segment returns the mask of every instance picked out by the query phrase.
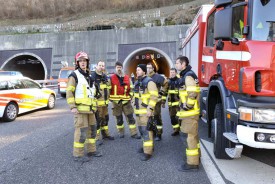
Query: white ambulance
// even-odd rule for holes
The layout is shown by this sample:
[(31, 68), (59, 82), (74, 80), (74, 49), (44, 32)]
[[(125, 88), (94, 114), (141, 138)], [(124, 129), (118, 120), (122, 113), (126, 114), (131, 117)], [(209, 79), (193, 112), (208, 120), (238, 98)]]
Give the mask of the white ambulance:
[(54, 108), (56, 99), (56, 95), (54, 91), (50, 89), (44, 88), (39, 84), (35, 81), (29, 78), (25, 77), (7, 77), (2, 76), (0, 79), (0, 118), (4, 121), (10, 122), (16, 119), (17, 115), (23, 113), (42, 108), (50, 109)]

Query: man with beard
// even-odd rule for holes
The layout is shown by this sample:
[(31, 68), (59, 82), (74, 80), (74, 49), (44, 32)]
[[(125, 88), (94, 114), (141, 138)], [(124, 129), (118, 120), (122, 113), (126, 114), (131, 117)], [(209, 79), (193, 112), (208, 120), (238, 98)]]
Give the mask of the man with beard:
[(120, 138), (124, 138), (124, 128), (123, 117), (122, 113), (124, 114), (128, 123), (130, 131), (131, 137), (136, 139), (140, 139), (141, 137), (137, 134), (137, 130), (134, 117), (133, 116), (134, 111), (132, 106), (131, 103), (131, 98), (130, 94), (131, 88), (131, 80), (128, 75), (124, 75), (122, 63), (116, 61), (115, 66), (115, 74), (112, 75), (110, 79), (111, 81), (111, 85), (110, 100), (112, 101), (113, 107), (113, 114), (116, 118), (117, 124), (117, 128), (119, 135)]

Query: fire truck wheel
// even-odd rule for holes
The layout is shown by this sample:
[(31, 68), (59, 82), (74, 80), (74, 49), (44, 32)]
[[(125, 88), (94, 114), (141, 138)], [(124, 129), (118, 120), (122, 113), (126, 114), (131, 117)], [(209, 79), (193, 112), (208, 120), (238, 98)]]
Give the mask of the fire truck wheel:
[(55, 99), (54, 95), (51, 94), (49, 97), (47, 105), (47, 109), (53, 109), (55, 106)]
[[(214, 118), (217, 120), (216, 127), (214, 127), (214, 153), (216, 158), (221, 159), (230, 159), (230, 157), (226, 154), (225, 149), (229, 147), (229, 141), (223, 136), (223, 132), (225, 132), (225, 128), (224, 115), (223, 108), (221, 103), (219, 103), (215, 105)], [(214, 123), (213, 126), (215, 126)]]
[(11, 102), (6, 106), (3, 116), (3, 121), (8, 122), (14, 121), (16, 118), (18, 114), (18, 107), (16, 103), (12, 102)]

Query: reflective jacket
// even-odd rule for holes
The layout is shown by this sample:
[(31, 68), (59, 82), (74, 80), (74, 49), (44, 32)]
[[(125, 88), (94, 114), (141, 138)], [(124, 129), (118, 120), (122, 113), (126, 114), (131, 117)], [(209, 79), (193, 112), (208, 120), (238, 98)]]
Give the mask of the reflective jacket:
[(147, 75), (152, 78), (152, 79), (156, 84), (157, 88), (159, 92), (158, 101), (161, 101), (162, 99), (163, 103), (165, 103), (167, 95), (166, 90), (167, 92), (168, 87), (168, 83), (166, 78), (161, 75), (156, 73), (153, 71)]
[(137, 116), (142, 116), (146, 115), (148, 111), (153, 111), (157, 102), (158, 96), (158, 90), (156, 85), (150, 77), (145, 76), (145, 77), (142, 78), (137, 80), (135, 83), (134, 88), (134, 94), (135, 106), (134, 111)]
[(96, 100), (94, 96), (96, 92), (96, 89), (94, 83), (92, 83), (90, 79), (88, 73), (85, 79), (85, 77), (79, 70), (75, 70), (69, 77), (69, 79), (66, 91), (67, 102), (70, 106), (71, 109), (76, 107), (77, 108), (79, 112), (88, 113), (90, 113), (96, 111)]
[(180, 72), (179, 86), (180, 106), (180, 110), (177, 114), (178, 118), (182, 118), (194, 116), (198, 116), (200, 112), (199, 104), (200, 90), (198, 83), (198, 78), (195, 73), (191, 70), (191, 66), (189, 64), (186, 69)]
[(113, 74), (111, 77), (111, 85), (110, 100), (117, 101), (121, 100), (125, 101), (129, 101), (130, 99), (130, 79), (128, 75), (124, 75), (124, 77), (120, 77), (116, 74)]
[(168, 105), (169, 107), (174, 106), (179, 106), (179, 100), (180, 102), (179, 93), (179, 79), (177, 76), (173, 78), (170, 78), (168, 81), (168, 91), (167, 91)]
[(96, 70), (91, 73), (91, 78), (94, 82), (95, 80), (95, 84), (99, 91), (98, 95), (97, 96), (97, 105), (100, 106), (104, 106), (108, 105), (109, 101), (110, 90), (111, 88), (110, 81), (105, 73), (101, 73)]

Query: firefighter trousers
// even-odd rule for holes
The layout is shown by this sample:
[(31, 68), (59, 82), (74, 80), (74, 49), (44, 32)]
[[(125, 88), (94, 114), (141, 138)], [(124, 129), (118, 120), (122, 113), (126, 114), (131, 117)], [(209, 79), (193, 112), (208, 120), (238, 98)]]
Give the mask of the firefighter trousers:
[(73, 155), (76, 157), (80, 157), (84, 156), (84, 150), (85, 146), (88, 153), (91, 152), (95, 152), (96, 150), (96, 125), (95, 114), (85, 114), (79, 113), (74, 116), (74, 125), (75, 127), (74, 136)]
[(108, 107), (109, 106), (98, 106), (97, 109), (96, 116), (95, 114), (97, 125), (97, 135), (96, 137), (98, 141), (100, 134), (100, 130), (103, 137), (110, 136), (108, 125), (109, 120)]
[(186, 133), (187, 135), (187, 140), (186, 138), (187, 145), (186, 152), (187, 164), (192, 165), (199, 165), (200, 155), (200, 148), (198, 134), (198, 126), (199, 116), (197, 115), (195, 116), (191, 116), (186, 118), (182, 118), (181, 121), (181, 132)]
[(156, 133), (157, 135), (161, 135), (163, 132), (163, 126), (161, 114), (161, 105), (162, 105), (161, 101), (159, 102), (157, 102), (154, 110), (154, 120), (156, 123), (158, 131)]
[(180, 110), (179, 106), (169, 106), (169, 113), (172, 127), (173, 127), (174, 132), (179, 132), (180, 128), (180, 124), (177, 116), (176, 115), (179, 110)]
[(154, 142), (153, 141), (153, 131), (148, 131), (146, 127), (147, 127), (147, 124), (149, 117), (148, 117), (145, 115), (141, 116), (136, 116), (136, 119), (139, 130), (142, 138), (143, 144), (143, 150), (145, 154), (152, 155), (153, 153)]
[(123, 104), (123, 103), (121, 100), (119, 103), (115, 102), (111, 103), (113, 104), (112, 111), (113, 109), (113, 116), (117, 117), (116, 118), (117, 124), (117, 129), (120, 135), (124, 135), (124, 127), (123, 114), (125, 115), (127, 123), (128, 123), (129, 128), (131, 136), (133, 136), (137, 134), (137, 131), (136, 124), (135, 120), (133, 116), (134, 111), (132, 105), (130, 99), (129, 101)]

